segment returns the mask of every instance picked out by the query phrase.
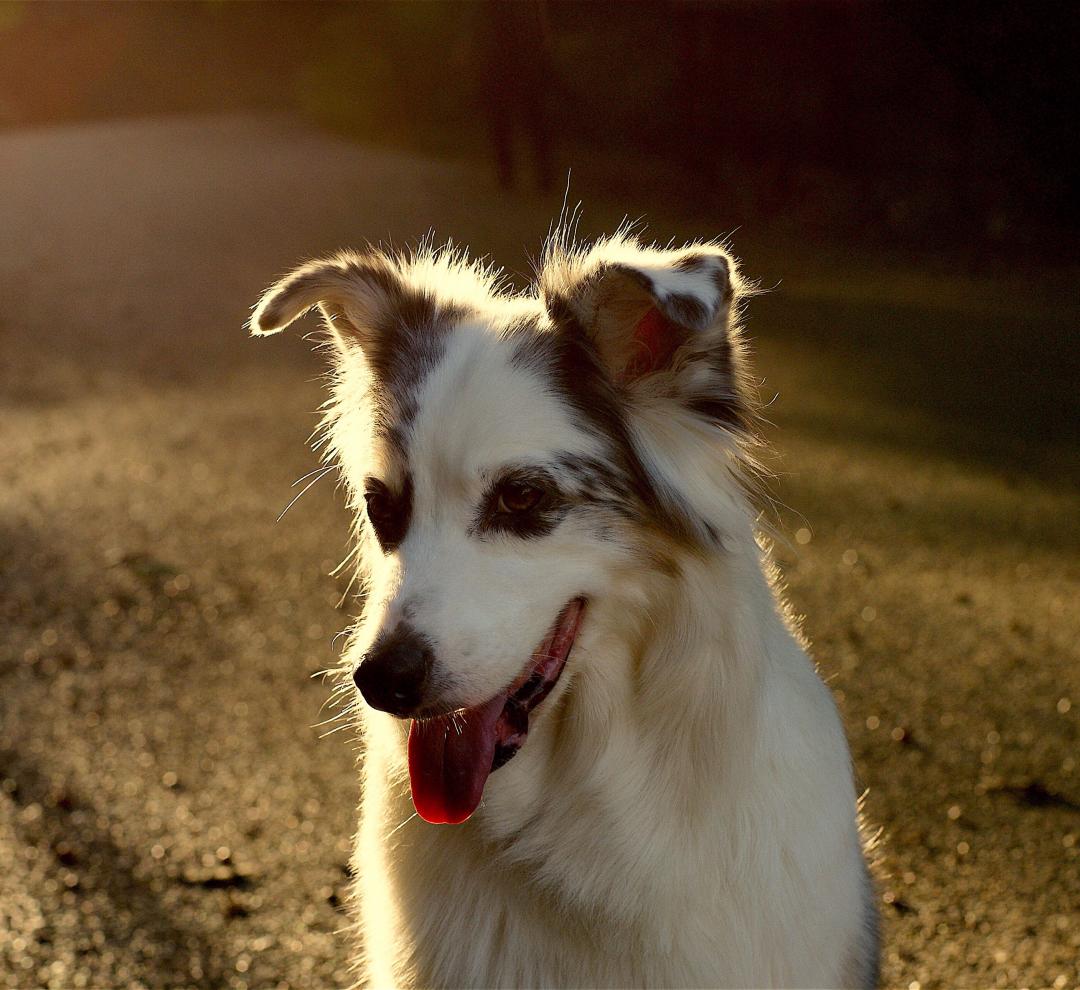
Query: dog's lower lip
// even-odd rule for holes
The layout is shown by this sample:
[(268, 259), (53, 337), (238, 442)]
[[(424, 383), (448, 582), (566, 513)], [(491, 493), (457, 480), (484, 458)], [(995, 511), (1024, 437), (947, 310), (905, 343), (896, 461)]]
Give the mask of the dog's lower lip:
[[(587, 603), (586, 599), (577, 596), (563, 609), (549, 638), (543, 641), (540, 648), (533, 656), (533, 661), (507, 689), (508, 703), (521, 705), (526, 712), (530, 712), (544, 700), (559, 680), (578, 634), (579, 625)], [(572, 624), (565, 644), (559, 642), (559, 636), (565, 634), (564, 626), (568, 621)]]
[(502, 736), (495, 750), (492, 765), (492, 773), (513, 758), (522, 746), (528, 733), (531, 712), (541, 704), (559, 681), (576, 639), (587, 602), (584, 598), (575, 598), (564, 608), (551, 631), (534, 654), (534, 663), (526, 668), (510, 688), (500, 723)]

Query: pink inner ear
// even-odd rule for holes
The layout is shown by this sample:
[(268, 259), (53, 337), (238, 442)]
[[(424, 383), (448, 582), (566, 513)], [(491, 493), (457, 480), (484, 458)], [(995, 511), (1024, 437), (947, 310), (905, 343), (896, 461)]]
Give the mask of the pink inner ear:
[(620, 376), (622, 381), (630, 382), (642, 376), (664, 368), (669, 364), (674, 353), (684, 341), (683, 330), (662, 315), (657, 308), (651, 306), (635, 327), (633, 335), (632, 354)]

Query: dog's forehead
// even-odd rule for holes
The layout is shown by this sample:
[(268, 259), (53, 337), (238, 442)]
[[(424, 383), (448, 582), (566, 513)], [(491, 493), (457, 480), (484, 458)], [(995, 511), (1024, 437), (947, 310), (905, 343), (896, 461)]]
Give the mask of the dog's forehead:
[(406, 432), (406, 455), (411, 473), (436, 485), (471, 479), (506, 464), (539, 462), (556, 453), (591, 455), (597, 453), (598, 439), (578, 423), (571, 408), (541, 368), (518, 361), (524, 335), (539, 333), (539, 328), (527, 327), (517, 335), (506, 334), (503, 329), (482, 318), (457, 321), (444, 338), (439, 359), (421, 381), (414, 395), (415, 408)]

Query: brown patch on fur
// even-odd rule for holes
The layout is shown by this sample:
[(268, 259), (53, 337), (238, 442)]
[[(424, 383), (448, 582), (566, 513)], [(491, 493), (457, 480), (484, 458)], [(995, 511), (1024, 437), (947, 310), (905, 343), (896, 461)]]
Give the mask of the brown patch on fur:
[[(639, 547), (654, 571), (674, 581), (683, 577), (683, 570), (674, 547), (667, 533), (652, 527), (646, 526), (639, 529), (637, 534), (643, 538)], [(688, 549), (684, 546), (680, 549)]]

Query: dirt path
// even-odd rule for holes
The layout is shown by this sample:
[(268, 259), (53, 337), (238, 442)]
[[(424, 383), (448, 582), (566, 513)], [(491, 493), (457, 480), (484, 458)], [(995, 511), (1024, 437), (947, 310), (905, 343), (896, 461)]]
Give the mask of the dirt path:
[[(319, 400), (319, 364), (299, 338), (250, 343), (240, 330), (249, 307), (272, 276), (306, 255), (371, 238), (410, 239), (434, 227), (523, 271), (558, 203), (499, 198), (489, 182), (461, 168), (357, 147), (278, 120), (219, 117), (148, 121), (6, 133), (0, 144), (0, 700), (0, 986), (333, 987), (348, 983), (342, 903), (358, 785), (347, 731), (319, 740), (326, 687), (310, 676), (333, 662), (332, 635), (349, 621), (340, 583), (326, 576), (344, 548), (346, 521), (328, 481), (316, 486), (275, 525), (293, 480), (316, 466), (305, 445)], [(787, 278), (780, 290), (755, 302), (752, 322), (783, 458), (777, 491), (789, 544), (780, 548), (792, 594), (846, 717), (871, 819), (884, 828), (885, 976), (892, 987), (1080, 986), (1080, 535), (1076, 433), (1062, 427), (1075, 412), (1074, 308), (1062, 308), (1049, 281), (1018, 306), (1015, 286), (988, 287), (863, 266), (842, 280), (818, 258), (773, 252), (749, 240), (736, 246), (767, 284)], [(729, 222), (651, 212), (657, 237), (727, 230)], [(593, 230), (647, 206), (600, 201), (586, 214)]]

